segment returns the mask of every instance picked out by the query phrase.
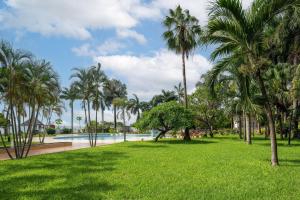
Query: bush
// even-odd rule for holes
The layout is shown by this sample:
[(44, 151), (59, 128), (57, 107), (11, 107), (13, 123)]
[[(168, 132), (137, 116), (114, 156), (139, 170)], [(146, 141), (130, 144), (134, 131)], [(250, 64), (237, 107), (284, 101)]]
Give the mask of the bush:
[(68, 128), (63, 128), (61, 132), (63, 134), (71, 134), (72, 133), (72, 129)]
[(52, 135), (56, 134), (56, 130), (53, 128), (49, 128), (47, 129), (46, 130), (48, 135)]

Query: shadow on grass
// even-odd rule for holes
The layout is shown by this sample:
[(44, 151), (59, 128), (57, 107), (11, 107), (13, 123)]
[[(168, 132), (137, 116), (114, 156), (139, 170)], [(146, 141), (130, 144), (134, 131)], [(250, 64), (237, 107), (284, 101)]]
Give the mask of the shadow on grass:
[(300, 159), (282, 159), (281, 158), (280, 163), (282, 166), (287, 166), (300, 167)]
[[(290, 145), (289, 145), (286, 143), (277, 143), (277, 146), (282, 147), (296, 147), (300, 146), (300, 144), (299, 143), (293, 144), (293, 143)], [(270, 146), (270, 143), (257, 143), (258, 145), (265, 146)]]
[(195, 141), (195, 139), (190, 141), (178, 140), (172, 140), (162, 139), (164, 140), (160, 140), (156, 142), (152, 141), (152, 144), (189, 144), (187, 145), (192, 144), (206, 144), (217, 143), (217, 141), (215, 141), (209, 140), (211, 141), (206, 140), (202, 140), (196, 139)]
[(130, 148), (165, 148), (168, 146), (164, 145), (155, 145), (151, 144), (147, 145), (143, 144), (135, 144), (127, 146)]
[(109, 173), (117, 168), (120, 160), (128, 157), (125, 153), (113, 151), (100, 151), (96, 149), (88, 149), (90, 150), (73, 151), (39, 156), (31, 157), (25, 160), (4, 162), (0, 167), (1, 174), (0, 187), (1, 198), (6, 199), (20, 199), (18, 198), (32, 199), (100, 199), (104, 198), (104, 193), (113, 190), (115, 190), (123, 185), (117, 184), (112, 184), (106, 181), (102, 178), (100, 178), (103, 173)]

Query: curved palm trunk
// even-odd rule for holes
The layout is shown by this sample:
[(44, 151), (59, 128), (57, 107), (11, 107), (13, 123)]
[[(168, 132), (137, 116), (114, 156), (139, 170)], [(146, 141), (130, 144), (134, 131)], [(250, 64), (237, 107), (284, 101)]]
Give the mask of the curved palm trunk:
[[(188, 108), (187, 90), (186, 77), (185, 62), (185, 51), (183, 51), (182, 54), (182, 68), (183, 78), (184, 94), (184, 103), (186, 108)], [(191, 140), (189, 132), (189, 130), (186, 126), (184, 133), (184, 140), (188, 141)]]
[(265, 109), (267, 116), (269, 127), (270, 134), (271, 150), (271, 162), (273, 166), (277, 166), (279, 163), (278, 159), (277, 144), (274, 121), (272, 109), (270, 104), (268, 96), (266, 90), (265, 85), (261, 76), (260, 71), (258, 71), (256, 75), (257, 75), (257, 77), (260, 89), (263, 97), (264, 97), (265, 101)]

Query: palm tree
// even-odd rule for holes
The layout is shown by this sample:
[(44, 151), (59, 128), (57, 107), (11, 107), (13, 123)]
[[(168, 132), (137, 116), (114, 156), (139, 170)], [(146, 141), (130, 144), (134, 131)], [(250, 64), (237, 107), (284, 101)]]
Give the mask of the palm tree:
[[(199, 38), (201, 33), (201, 29), (198, 23), (198, 20), (193, 16), (191, 16), (188, 10), (183, 10), (180, 5), (175, 8), (175, 10), (169, 10), (169, 16), (166, 17), (163, 23), (167, 30), (163, 35), (163, 36), (167, 43), (168, 48), (174, 51), (179, 54), (181, 54), (182, 60), (183, 85), (184, 89), (184, 99), (185, 107), (188, 108), (187, 88), (186, 79), (185, 58), (189, 59), (188, 58), (191, 53), (198, 45)], [(186, 127), (184, 138), (186, 140), (190, 140), (189, 130)]]
[[(10, 130), (13, 136), (14, 149), (15, 157), (8, 150), (7, 153), (13, 159), (14, 157), (18, 159), (26, 157), (30, 151), (34, 132), (36, 131), (36, 123), (40, 114), (40, 112), (44, 107), (49, 106), (50, 102), (55, 101), (60, 91), (57, 74), (54, 72), (50, 63), (43, 60), (33, 60), (30, 54), (21, 50), (14, 50), (8, 43), (2, 42), (0, 44), (0, 62), (6, 78), (2, 79), (0, 84), (2, 98), (8, 109), (6, 115), (10, 122)], [(24, 134), (22, 134), (21, 125), (21, 117), (24, 120), (27, 115), (29, 119), (29, 124), (27, 129)]]
[(74, 102), (78, 97), (78, 91), (75, 85), (72, 84), (70, 87), (70, 89), (66, 88), (64, 88), (62, 92), (61, 97), (62, 98), (66, 100), (69, 100), (69, 105), (71, 109), (71, 130), (73, 134), (74, 130), (74, 122), (73, 124), (74, 116)]
[(154, 107), (162, 103), (163, 103), (171, 101), (176, 101), (178, 100), (178, 96), (176, 95), (174, 91), (170, 91), (162, 90), (162, 93), (158, 95), (156, 95), (151, 99), (150, 103), (152, 107)]
[(133, 98), (129, 99), (127, 107), (127, 111), (128, 109), (132, 114), (137, 115), (137, 119), (135, 120), (139, 120), (140, 118), (140, 114), (142, 107), (142, 105), (137, 95), (135, 94), (133, 94)]
[(79, 129), (81, 130), (81, 126), (80, 122), (82, 119), (82, 117), (81, 116), (77, 116), (76, 119), (78, 121), (79, 125)]
[(177, 94), (179, 103), (183, 103), (183, 100), (182, 100), (184, 97), (184, 88), (182, 86), (181, 81), (177, 86), (175, 85), (174, 87), (175, 91)]
[(119, 110), (117, 114), (117, 118), (122, 120), (123, 122), (124, 129), (123, 127), (124, 134), (123, 132), (124, 138), (124, 143), (126, 140), (126, 129), (125, 131), (126, 123), (126, 119), (130, 120), (130, 113), (127, 108), (128, 104), (128, 103), (127, 99), (123, 98), (115, 98), (112, 103), (117, 109), (118, 110)]
[(113, 100), (116, 98), (126, 98), (127, 94), (127, 89), (125, 83), (124, 85), (121, 81), (114, 79), (110, 79), (112, 80), (108, 80), (104, 83), (104, 87), (103, 90), (107, 106), (110, 106), (113, 105), (114, 120), (114, 127), (116, 130), (117, 126), (117, 107), (114, 105), (113, 104)]
[(273, 166), (278, 165), (277, 143), (276, 140), (275, 127), (273, 117), (273, 112), (263, 78), (264, 69), (269, 66), (268, 60), (262, 56), (262, 47), (264, 35), (264, 30), (274, 17), (296, 2), (296, 0), (258, 0), (254, 1), (249, 9), (245, 10), (242, 8), (241, 0), (216, 0), (211, 6), (209, 16), (207, 41), (218, 46), (212, 53), (211, 56), (213, 60), (230, 56), (234, 52), (243, 55), (245, 60), (245, 64), (242, 68), (243, 71), (256, 79), (260, 89), (260, 91), (264, 99), (264, 105), (266, 112), (270, 129), (271, 151), (272, 149), (271, 160)]
[(73, 68), (74, 73), (70, 76), (70, 79), (75, 79), (75, 81), (73, 83), (79, 92), (78, 95), (81, 100), (82, 98), (82, 106), (84, 110), (85, 116), (85, 124), (88, 125), (89, 125), (91, 120), (90, 115), (90, 98), (92, 93), (93, 87), (92, 83), (93, 79), (92, 78), (92, 74), (90, 70), (88, 69)]
[(92, 97), (92, 106), (96, 113), (95, 112), (96, 116), (95, 122), (96, 120), (95, 127), (95, 135), (91, 135), (91, 138), (93, 138), (92, 142), (92, 146), (94, 147), (96, 146), (97, 136), (98, 115), (99, 108), (102, 108), (102, 114), (103, 112), (103, 106), (101, 105), (103, 101), (103, 95), (101, 90), (103, 85), (107, 78), (103, 71), (101, 69), (101, 65), (102, 64), (98, 63), (97, 67), (92, 67), (90, 70), (91, 75), (92, 73), (93, 85), (93, 90), (91, 95)]

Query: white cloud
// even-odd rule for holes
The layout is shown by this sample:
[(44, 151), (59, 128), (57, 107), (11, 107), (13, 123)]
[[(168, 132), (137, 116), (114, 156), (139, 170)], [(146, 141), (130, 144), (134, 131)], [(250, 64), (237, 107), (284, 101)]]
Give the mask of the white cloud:
[(127, 29), (118, 29), (117, 31), (117, 35), (121, 38), (130, 38), (135, 39), (138, 43), (143, 44), (145, 44), (147, 41), (145, 37), (141, 34), (140, 34), (133, 30)]
[(91, 44), (87, 43), (84, 44), (79, 47), (76, 47), (72, 48), (72, 51), (78, 56), (83, 56), (92, 57), (100, 55), (106, 55), (118, 52), (119, 51), (124, 48), (125, 48), (125, 45), (119, 41), (113, 40), (114, 39), (110, 39), (108, 40), (107, 40), (102, 44), (98, 46), (94, 47)]
[[(190, 10), (190, 14), (196, 17), (201, 25), (205, 25), (207, 23), (208, 15), (208, 10), (211, 0), (162, 0), (153, 0), (152, 2), (152, 6), (161, 10), (163, 14), (169, 14), (166, 12), (170, 9), (174, 9), (177, 5), (181, 5), (182, 8)], [(254, 1), (252, 0), (242, 0), (243, 7), (246, 8)]]
[[(92, 37), (91, 30), (116, 29), (119, 36), (126, 38), (132, 38), (143, 44), (146, 40), (143, 35), (133, 30), (143, 19), (154, 20), (161, 19), (166, 14), (168, 9), (172, 9), (179, 4), (184, 8), (190, 10), (191, 14), (196, 16), (199, 20), (201, 25), (204, 25), (207, 20), (207, 8), (210, 0), (154, 0), (147, 3), (141, 0), (91, 0), (87, 1), (79, 0), (53, 0), (49, 1), (43, 0), (5, 0), (6, 7), (0, 10), (0, 21), (4, 27), (15, 28), (32, 32), (36, 32), (45, 35), (56, 35), (80, 39), (87, 39)], [(243, 4), (246, 8), (254, 0), (243, 0)]]
[(36, 32), (46, 35), (60, 35), (82, 39), (87, 39), (91, 37), (91, 30), (97, 29), (120, 28), (128, 29), (134, 27), (138, 24), (140, 19), (144, 19), (150, 17), (159, 16), (159, 11), (143, 4), (140, 0), (94, 0), (84, 1), (64, 0), (53, 0), (49, 1), (33, 0), (8, 0), (4, 2), (8, 8), (0, 10), (0, 19), (6, 26), (14, 28), (26, 29), (27, 31)]
[[(182, 72), (181, 57), (167, 50), (160, 50), (152, 56), (138, 56), (122, 55), (100, 56), (94, 58), (94, 61), (101, 63), (105, 71), (110, 73), (114, 76), (125, 81), (127, 84), (129, 94), (135, 93), (143, 99), (148, 100), (154, 95), (160, 93), (162, 89), (171, 89), (180, 82), (182, 81)], [(193, 90), (197, 81), (199, 80), (201, 75), (211, 68), (211, 64), (206, 58), (198, 54), (190, 57), (186, 64), (187, 72), (187, 82), (189, 91)]]

